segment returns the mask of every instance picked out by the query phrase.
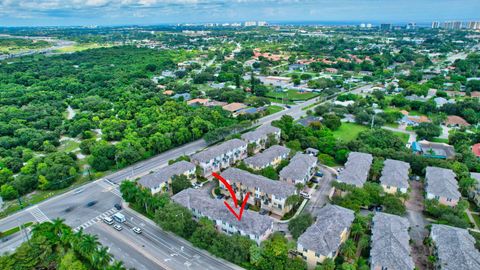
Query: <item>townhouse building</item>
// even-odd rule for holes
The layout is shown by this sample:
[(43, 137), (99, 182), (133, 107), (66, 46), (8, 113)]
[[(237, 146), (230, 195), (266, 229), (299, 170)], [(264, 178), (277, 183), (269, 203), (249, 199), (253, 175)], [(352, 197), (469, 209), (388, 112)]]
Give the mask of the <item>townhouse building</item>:
[(278, 142), (280, 140), (281, 132), (282, 131), (278, 128), (270, 125), (265, 125), (260, 127), (253, 131), (248, 132), (241, 135), (241, 139), (248, 143), (249, 144), (254, 145), (254, 153), (256, 153), (265, 148), (269, 138), (269, 136), (273, 136)]
[(384, 161), (384, 166), (382, 170), (382, 175), (379, 180), (382, 187), (385, 192), (390, 193), (395, 193), (399, 192), (403, 193), (407, 193), (409, 186), (408, 180), (409, 178), (410, 164), (406, 162), (388, 159)]
[(297, 184), (299, 183), (304, 185), (312, 178), (315, 173), (317, 166), (317, 157), (307, 154), (297, 153), (291, 160), (289, 164), (280, 171), (279, 176), (279, 180), (287, 182), (293, 184)]
[(267, 238), (273, 231), (273, 219), (268, 216), (259, 214), (253, 211), (248, 210), (244, 210), (241, 221), (240, 221), (226, 209), (223, 200), (211, 199), (208, 194), (202, 191), (189, 188), (182, 191), (171, 197), (173, 201), (189, 209), (192, 213), (195, 219), (199, 219), (205, 217), (212, 221), (215, 225), (218, 231), (231, 235), (234, 234), (239, 234), (248, 237), (258, 244)]
[(475, 179), (476, 181), (475, 185), (472, 186), (469, 191), (469, 195), (472, 200), (476, 203), (476, 205), (480, 207), (480, 173), (471, 173), (471, 178)]
[[(254, 205), (271, 212), (275, 215), (282, 216), (290, 211), (292, 207), (286, 203), (288, 197), (297, 193), (295, 186), (285, 182), (275, 181), (262, 176), (253, 174), (246, 171), (235, 168), (230, 168), (221, 173), (222, 177), (226, 179), (236, 193), (237, 200), (242, 200), (247, 193), (250, 193), (248, 201), (249, 204)], [(222, 183), (219, 184), (224, 194), (229, 195), (229, 193)]]
[(229, 167), (239, 161), (247, 157), (247, 143), (239, 139), (232, 139), (221, 144), (213, 146), (191, 156), (191, 160), (194, 164), (198, 165), (201, 169), (204, 177), (211, 177), (212, 172), (218, 172), (222, 169)]
[(349, 209), (334, 205), (325, 205), (319, 212), (315, 223), (310, 226), (298, 239), (297, 244), (297, 252), (307, 263), (309, 269), (315, 269), (316, 266), (319, 265), (327, 258), (335, 259), (338, 254), (340, 247), (348, 238), (351, 226), (354, 219), (354, 211)]
[(426, 198), (432, 200), (438, 200), (440, 204), (451, 206), (456, 206), (461, 196), (460, 192), (458, 190), (458, 183), (455, 178), (456, 176), (453, 170), (435, 167), (426, 167), (426, 188), (425, 186), (426, 193)]
[(386, 269), (405, 270), (413, 270), (415, 267), (411, 254), (411, 249), (409, 241), (410, 237), (408, 232), (410, 224), (407, 219), (399, 216), (378, 212), (377, 212), (373, 218), (373, 222), (370, 256), (370, 262), (371, 270), (382, 270)]
[(339, 182), (344, 183), (358, 187), (362, 187), (366, 181), (368, 177), (371, 165), (373, 160), (373, 156), (371, 154), (358, 152), (350, 152), (346, 163), (345, 164), (345, 169), (339, 173), (337, 180)]
[(274, 145), (260, 153), (259, 153), (254, 156), (246, 158), (244, 162), (247, 166), (255, 170), (260, 170), (265, 168), (269, 166), (275, 167), (283, 160), (288, 159), (289, 155), (291, 151), (289, 148), (282, 146), (278, 145)]
[(179, 161), (163, 168), (153, 173), (151, 173), (140, 178), (137, 183), (143, 187), (149, 189), (153, 195), (154, 194), (160, 192), (164, 192), (168, 191), (173, 177), (176, 175), (184, 175), (193, 181), (195, 179), (195, 175), (196, 167), (193, 163), (185, 161)]
[(435, 265), (435, 269), (444, 270), (476, 270), (480, 269), (480, 253), (475, 246), (475, 238), (471, 236), (468, 230), (439, 224), (432, 224), (430, 235), (434, 247), (433, 254), (436, 258)]

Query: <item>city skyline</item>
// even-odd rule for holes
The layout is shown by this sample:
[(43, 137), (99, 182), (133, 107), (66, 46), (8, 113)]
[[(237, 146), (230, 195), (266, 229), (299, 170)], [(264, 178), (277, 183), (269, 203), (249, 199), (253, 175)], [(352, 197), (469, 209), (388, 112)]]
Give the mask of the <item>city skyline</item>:
[(433, 21), (479, 21), (478, 15), (475, 11), (480, 8), (480, 2), (472, 0), (450, 1), (436, 1), (426, 0), (416, 1), (408, 0), (399, 2), (387, 1), (363, 0), (358, 1), (348, 0), (335, 1), (287, 0), (278, 1), (266, 0), (257, 1), (249, 0), (226, 1), (220, 0), (124, 0), (120, 1), (102, 0), (89, 0), (85, 1), (73, 0), (64, 1), (54, 0), (38, 0), (34, 1), (16, 0), (0, 1), (0, 26), (57, 26), (102, 25), (130, 25), (134, 24), (145, 25), (187, 23), (202, 23), (241, 22), (255, 20), (277, 23), (293, 23), (356, 24), (361, 22), (378, 24), (383, 22), (398, 23), (416, 22), (420, 24), (427, 24)]

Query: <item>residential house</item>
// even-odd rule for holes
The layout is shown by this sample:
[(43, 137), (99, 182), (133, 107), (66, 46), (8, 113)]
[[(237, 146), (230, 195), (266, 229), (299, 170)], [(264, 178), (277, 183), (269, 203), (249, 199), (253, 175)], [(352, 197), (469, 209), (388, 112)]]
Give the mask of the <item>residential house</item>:
[(436, 167), (427, 167), (425, 179), (426, 179), (426, 195), (427, 199), (433, 200), (434, 199), (439, 201), (439, 203), (450, 206), (456, 206), (461, 196), (460, 192), (458, 190), (458, 185), (455, 174), (452, 170)]
[(468, 230), (439, 224), (432, 224), (430, 236), (433, 242), (434, 249), (433, 253), (436, 258), (435, 265), (435, 269), (446, 270), (476, 270), (480, 269), (480, 253), (475, 246), (475, 238), (471, 236)]
[(296, 121), (299, 124), (305, 127), (306, 127), (310, 126), (311, 123), (319, 123), (324, 119), (321, 117), (310, 115), (311, 116), (307, 116)]
[(260, 170), (265, 168), (269, 166), (275, 167), (277, 165), (283, 160), (287, 159), (291, 150), (288, 148), (279, 145), (275, 145), (254, 156), (245, 159), (244, 161), (247, 166), (255, 170)]
[[(271, 212), (276, 215), (282, 216), (290, 211), (292, 207), (286, 203), (288, 197), (297, 193), (295, 186), (285, 182), (279, 181), (275, 181), (259, 175), (252, 174), (246, 171), (235, 168), (230, 168), (221, 173), (222, 177), (226, 179), (235, 191), (238, 200), (243, 200), (243, 199), (247, 192), (250, 193), (248, 201), (249, 204), (254, 205)], [(225, 194), (229, 194), (221, 182), (220, 186)]]
[(182, 191), (171, 197), (173, 201), (191, 210), (194, 218), (198, 219), (205, 217), (214, 222), (214, 224), (218, 231), (228, 234), (239, 234), (248, 237), (259, 244), (269, 236), (273, 230), (273, 219), (265, 215), (261, 215), (255, 212), (247, 210), (244, 210), (241, 221), (240, 221), (226, 209), (223, 200), (218, 200), (210, 198), (209, 195), (204, 192), (190, 188)]
[(247, 157), (247, 143), (239, 139), (232, 139), (221, 144), (213, 146), (191, 156), (192, 162), (199, 166), (202, 170), (205, 177), (210, 177), (212, 172), (218, 172), (222, 169), (229, 167), (235, 163)]
[(476, 182), (470, 190), (469, 193), (470, 198), (476, 203), (476, 205), (480, 207), (480, 173), (472, 173), (474, 172), (470, 173), (471, 177), (472, 178), (476, 180)]
[(209, 99), (205, 99), (197, 98), (195, 99), (194, 99), (187, 101), (187, 105), (196, 106), (200, 105), (204, 105), (208, 103), (209, 101)]
[(370, 256), (370, 260), (371, 270), (382, 270), (386, 269), (403, 270), (412, 270), (416, 268), (411, 255), (410, 238), (408, 230), (409, 230), (409, 221), (405, 218), (399, 216), (378, 212), (377, 212), (373, 218), (373, 222)]
[(368, 177), (371, 165), (373, 160), (373, 155), (366, 153), (354, 152), (350, 152), (346, 163), (345, 164), (345, 169), (339, 173), (337, 180), (339, 182), (359, 187), (363, 187), (363, 186), (366, 181)]
[(431, 121), (428, 117), (424, 116), (416, 116), (404, 115), (400, 121), (400, 124), (405, 124), (409, 126), (417, 126), (421, 123), (430, 123)]
[(466, 121), (466, 120), (461, 117), (454, 115), (449, 115), (445, 121), (444, 123), (446, 126), (453, 127), (467, 127), (471, 125)]
[(307, 154), (297, 153), (291, 160), (289, 164), (280, 171), (279, 176), (280, 180), (293, 184), (302, 184), (304, 185), (314, 176), (317, 165), (317, 157)]
[(276, 139), (275, 140), (279, 141), (280, 139), (281, 133), (281, 129), (278, 128), (270, 125), (264, 125), (260, 127), (253, 131), (248, 132), (241, 135), (241, 139), (245, 141), (250, 145), (254, 145), (254, 149), (253, 149), (255, 153), (265, 148), (270, 136), (271, 136)]
[(187, 101), (191, 99), (191, 95), (188, 93), (184, 93), (180, 94), (176, 94), (171, 98), (176, 99), (183, 98), (184, 101)]
[(411, 147), (413, 152), (423, 156), (431, 158), (446, 159), (453, 159), (455, 156), (455, 150), (453, 146), (443, 143), (439, 143), (431, 142), (425, 140), (418, 142), (412, 142)]
[(308, 66), (304, 64), (294, 63), (295, 64), (290, 64), (289, 67), (289, 72), (298, 71), (302, 71), (302, 72), (306, 71), (307, 67)]
[(439, 108), (440, 108), (444, 105), (448, 103), (455, 103), (455, 101), (453, 100), (448, 100), (442, 97), (436, 97), (438, 98), (434, 98), (434, 102), (436, 103), (436, 107)]
[(476, 143), (478, 144), (474, 144), (472, 147), (472, 153), (478, 158), (480, 158), (480, 143)]
[(408, 187), (409, 187), (408, 180), (410, 167), (410, 163), (396, 160), (388, 159), (384, 161), (384, 166), (382, 171), (382, 175), (380, 178), (380, 182), (385, 192), (390, 193), (395, 193), (399, 192), (403, 193), (407, 193)]
[(239, 114), (239, 112), (247, 107), (245, 104), (236, 102), (235, 103), (231, 103), (223, 106), (222, 108), (225, 110), (230, 112), (235, 116)]
[(354, 219), (354, 211), (335, 205), (327, 205), (320, 209), (315, 223), (310, 226), (298, 239), (297, 244), (297, 251), (307, 263), (309, 269), (313, 269), (327, 258), (334, 259), (338, 254), (340, 247), (348, 238), (351, 225)]
[(315, 156), (318, 156), (319, 152), (319, 150), (314, 148), (307, 148), (305, 151), (306, 155), (307, 154)]
[(185, 161), (180, 161), (167, 166), (155, 172), (146, 175), (140, 178), (138, 182), (142, 187), (150, 189), (151, 193), (154, 194), (163, 191), (168, 191), (173, 177), (176, 175), (184, 175), (192, 179), (194, 178), (195, 174), (196, 167), (193, 163)]
[(425, 102), (428, 100), (426, 97), (420, 96), (414, 94), (414, 95), (407, 96), (404, 98), (410, 101), (414, 101)]
[(291, 85), (292, 80), (290, 77), (270, 76), (265, 77), (261, 76), (258, 76), (258, 78), (263, 84), (268, 85), (281, 87), (283, 88), (288, 86)]

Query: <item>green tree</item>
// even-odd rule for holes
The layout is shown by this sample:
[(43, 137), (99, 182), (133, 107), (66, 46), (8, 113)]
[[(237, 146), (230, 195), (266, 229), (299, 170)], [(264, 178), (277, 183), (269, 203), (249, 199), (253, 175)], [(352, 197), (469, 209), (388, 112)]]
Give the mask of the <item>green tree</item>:
[(172, 190), (173, 194), (177, 194), (179, 192), (183, 190), (191, 187), (192, 185), (190, 181), (187, 176), (183, 175), (176, 175), (172, 177)]
[(302, 233), (306, 231), (307, 228), (313, 224), (313, 218), (310, 213), (306, 212), (304, 212), (299, 215), (291, 220), (288, 225), (289, 230), (294, 238), (297, 239)]

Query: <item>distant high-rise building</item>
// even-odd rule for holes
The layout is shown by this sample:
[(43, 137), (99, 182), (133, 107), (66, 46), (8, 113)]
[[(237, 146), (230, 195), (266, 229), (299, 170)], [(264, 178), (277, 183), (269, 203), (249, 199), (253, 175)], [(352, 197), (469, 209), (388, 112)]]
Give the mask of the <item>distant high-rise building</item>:
[(440, 22), (436, 21), (435, 21), (433, 22), (432, 23), (431, 28), (435, 29), (440, 28)]
[(257, 22), (255, 21), (246, 21), (244, 24), (245, 27), (256, 26), (257, 26)]
[(381, 30), (391, 30), (392, 28), (392, 24), (391, 24), (383, 23), (385, 24), (381, 24), (380, 27)]
[(443, 28), (453, 30), (458, 30), (462, 28), (462, 22), (460, 21), (447, 21), (443, 23)]
[(265, 21), (258, 21), (257, 25), (260, 26), (267, 26), (267, 22)]
[(407, 24), (406, 27), (407, 30), (412, 30), (416, 29), (416, 24), (415, 22), (411, 22)]
[(480, 28), (480, 21), (471, 21), (467, 23), (467, 28), (470, 29), (479, 30)]
[(369, 23), (365, 26), (368, 28), (372, 28), (372, 24), (370, 23)]
[(358, 26), (361, 28), (365, 28), (366, 26), (366, 24), (364, 23), (362, 23)]

